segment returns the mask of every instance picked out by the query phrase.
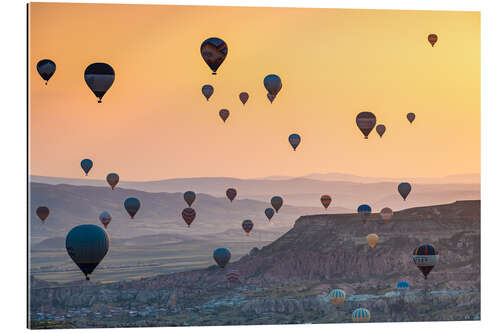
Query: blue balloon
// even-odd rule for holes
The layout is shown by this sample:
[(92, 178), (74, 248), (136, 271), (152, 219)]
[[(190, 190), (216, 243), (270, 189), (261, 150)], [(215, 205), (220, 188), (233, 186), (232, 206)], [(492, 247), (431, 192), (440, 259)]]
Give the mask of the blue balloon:
[(268, 74), (264, 79), (264, 85), (269, 94), (275, 97), (278, 94), (282, 87), (282, 83), (280, 78), (278, 75), (274, 74)]
[(411, 186), (409, 183), (405, 182), (398, 184), (398, 191), (401, 196), (405, 201), (406, 199), (409, 194), (411, 190)]
[(363, 204), (359, 206), (357, 210), (359, 215), (361, 216), (363, 222), (367, 222), (366, 221), (372, 210), (370, 206), (366, 204)]
[(266, 208), (265, 210), (265, 214), (269, 221), (271, 220), (271, 219), (274, 215), (274, 209), (272, 208)]
[(409, 283), (406, 281), (399, 281), (397, 284), (397, 289), (400, 290), (405, 290), (409, 289)]
[(81, 269), (87, 280), (89, 280), (89, 276), (98, 265), (107, 253), (109, 248), (109, 238), (106, 232), (99, 226), (87, 224), (88, 225), (80, 225), (71, 229), (66, 238), (66, 247), (68, 254), (79, 268)]
[(83, 159), (81, 162), (81, 167), (85, 173), (86, 177), (87, 176), (89, 171), (90, 171), (93, 166), (93, 162), (89, 159)]
[(134, 197), (130, 198), (127, 198), (124, 203), (124, 206), (126, 210), (131, 217), (133, 219), (136, 214), (138, 211), (141, 205), (139, 200), (136, 198), (132, 198)]
[(352, 318), (353, 322), (366, 322), (370, 321), (371, 315), (369, 310), (364, 308), (359, 308), (355, 310), (354, 310), (352, 314)]
[(45, 84), (46, 85), (55, 72), (56, 68), (56, 64), (51, 60), (47, 59), (43, 59), (37, 63), (37, 70), (40, 76), (46, 81)]
[(294, 134), (296, 133), (292, 134), (291, 134), (288, 139), (291, 146), (292, 146), (294, 150), (294, 152), (300, 143), (301, 141), (301, 138), (299, 134)]
[(213, 253), (213, 257), (216, 262), (220, 268), (224, 268), (226, 266), (230, 259), (231, 255), (230, 251), (226, 248), (217, 248)]

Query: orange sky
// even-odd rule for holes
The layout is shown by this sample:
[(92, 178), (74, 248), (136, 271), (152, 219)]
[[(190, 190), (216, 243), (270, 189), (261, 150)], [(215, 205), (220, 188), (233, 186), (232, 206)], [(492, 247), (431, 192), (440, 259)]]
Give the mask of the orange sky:
[[(130, 5), (51, 4), (33, 3), (30, 7), (30, 174), (60, 177), (83, 177), (79, 160), (90, 157), (95, 165), (88, 177), (103, 179), (108, 172), (117, 172), (122, 180), (152, 180), (178, 177), (227, 176), (246, 178), (279, 175), (299, 176), (313, 172), (344, 172), (367, 176), (415, 177), (480, 172), (480, 14), (475, 12), (403, 11)], [(115, 69), (116, 80), (99, 105), (82, 77), (85, 68), (93, 62), (107, 62)], [(220, 37), (228, 44), (228, 56), (214, 77), (201, 57), (200, 45), (207, 37)], [(355, 125), (355, 116), (362, 111), (372, 111), (388, 129), (381, 140), (374, 130), (366, 141)], [(262, 80), (269, 73), (279, 74), (283, 82), (283, 88), (272, 105), (268, 102)], [(58, 66), (47, 87), (36, 71), (36, 63), (47, 57)], [(301, 134), (302, 142), (295, 153), (289, 145), (288, 135), (295, 132)], [(212, 84), (216, 91), (208, 103), (200, 92), (203, 84)], [(219, 119), (218, 112), (223, 107), (232, 113), (225, 124)], [(428, 33), (438, 33), (439, 40), (433, 49), (427, 41)], [(251, 96), (244, 107), (237, 98), (240, 91), (247, 91)], [(404, 115), (409, 112), (416, 112), (416, 120), (411, 126)]]

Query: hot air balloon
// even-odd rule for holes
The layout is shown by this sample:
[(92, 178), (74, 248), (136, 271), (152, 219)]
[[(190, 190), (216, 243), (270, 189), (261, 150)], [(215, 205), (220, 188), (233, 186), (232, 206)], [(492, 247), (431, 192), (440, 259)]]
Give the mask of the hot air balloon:
[(437, 42), (438, 38), (439, 37), (435, 34), (429, 34), (428, 36), (428, 40), (432, 47), (433, 47), (436, 42)]
[(184, 199), (186, 203), (187, 203), (190, 208), (192, 204), (195, 201), (196, 197), (196, 196), (195, 192), (191, 191), (188, 191), (184, 193)]
[(37, 70), (42, 79), (46, 81), (45, 84), (46, 85), (55, 72), (56, 68), (56, 64), (51, 60), (47, 59), (42, 59), (44, 60), (40, 60), (37, 64)]
[(182, 212), (182, 216), (186, 224), (190, 227), (190, 225), (194, 220), (196, 216), (196, 213), (194, 209), (189, 207), (190, 208), (185, 208)]
[(320, 201), (323, 206), (324, 206), (325, 210), (328, 208), (332, 200), (330, 196), (328, 195), (323, 195), (320, 197)]
[(87, 67), (85, 71), (84, 78), (88, 86), (98, 99), (98, 103), (101, 103), (103, 97), (107, 91), (112, 85), (114, 81), (115, 77), (115, 73), (112, 67), (105, 63), (93, 63)]
[(226, 191), (226, 195), (227, 197), (230, 201), (231, 202), (233, 201), (237, 194), (237, 193), (236, 189), (232, 188), (228, 188)]
[(115, 186), (118, 184), (119, 180), (119, 175), (115, 173), (109, 173), (106, 178), (106, 179), (108, 183), (111, 187), (112, 190), (114, 190)]
[(331, 304), (335, 305), (338, 310), (340, 307), (344, 302), (346, 297), (345, 292), (341, 289), (333, 289), (329, 294), (329, 299)]
[(272, 95), (268, 93), (267, 96), (267, 97), (271, 104), (272, 104), (276, 96), (274, 95)]
[(362, 112), (357, 115), (356, 119), (356, 123), (358, 127), (363, 134), (366, 140), (367, 139), (369, 134), (375, 126), (376, 124), (376, 117), (373, 113), (369, 112)]
[(366, 236), (366, 240), (370, 248), (374, 248), (378, 242), (379, 238), (377, 234), (371, 233), (373, 234), (369, 234)]
[(295, 151), (299, 144), (300, 144), (301, 140), (301, 139), (300, 135), (296, 134), (291, 134), (288, 139), (288, 140), (294, 151)]
[(249, 98), (249, 94), (246, 92), (242, 92), (239, 94), (239, 98), (243, 105), (245, 105)]
[(279, 210), (283, 204), (283, 199), (279, 196), (273, 196), (270, 202), (273, 208), (274, 208), (276, 212), (277, 214)]
[(225, 274), (226, 278), (230, 284), (231, 283), (238, 282), (240, 278), (240, 273), (236, 271), (231, 271)]
[(265, 214), (269, 221), (271, 221), (271, 219), (274, 215), (274, 209), (272, 208), (266, 208), (265, 210)]
[(359, 206), (357, 210), (358, 211), (358, 215), (361, 216), (363, 223), (367, 223), (366, 222), (371, 213), (371, 208), (370, 206), (366, 204), (363, 204)]
[(219, 267), (223, 269), (226, 266), (230, 259), (231, 255), (230, 251), (228, 249), (224, 248), (217, 248), (213, 253), (213, 257)]
[(105, 211), (99, 215), (99, 219), (102, 224), (103, 224), (106, 229), (108, 225), (111, 222), (112, 218), (109, 212)]
[(141, 205), (139, 200), (136, 198), (130, 197), (132, 198), (127, 198), (124, 202), (124, 206), (126, 210), (132, 219), (133, 219), (136, 214), (140, 208)]
[(109, 238), (106, 232), (99, 226), (87, 224), (88, 225), (79, 225), (70, 230), (66, 238), (66, 248), (68, 253), (71, 258), (84, 274), (87, 280), (89, 280), (89, 276), (98, 265), (107, 253), (109, 248)]
[(393, 212), (391, 208), (386, 207), (381, 210), (380, 214), (384, 222), (389, 222), (391, 219), (393, 215)]
[[(279, 76), (274, 74), (268, 74), (264, 79), (264, 84), (265, 88), (268, 92), (268, 97), (272, 104), (272, 101), (277, 95), (281, 89), (282, 88), (282, 84), (281, 80)], [(270, 94), (273, 97), (272, 100), (269, 97)]]
[(207, 102), (212, 95), (214, 91), (214, 90), (213, 86), (206, 84), (208, 85), (204, 85), (201, 90), (203, 95), (204, 95), (207, 100)]
[(248, 219), (247, 219), (242, 222), (242, 227), (245, 232), (248, 237), (254, 225), (252, 221)]
[(398, 191), (401, 196), (405, 201), (406, 199), (409, 194), (411, 190), (411, 186), (409, 183), (405, 182), (398, 184)]
[(36, 213), (39, 218), (43, 223), (49, 215), (49, 208), (44, 206), (41, 206), (37, 208)]
[(370, 311), (364, 308), (359, 308), (355, 310), (354, 310), (352, 314), (352, 321), (355, 322), (369, 322), (371, 317), (370, 312)]
[(386, 129), (385, 125), (381, 124), (380, 124), (376, 126), (376, 130), (380, 137), (382, 137), (386, 130)]
[(91, 169), (93, 165), (93, 162), (89, 159), (83, 159), (81, 162), (81, 167), (85, 173), (86, 177), (88, 174), (88, 173)]
[(227, 56), (228, 50), (226, 43), (221, 39), (216, 37), (212, 37), (205, 40), (201, 45), (200, 52), (201, 50), (201, 55), (204, 60), (210, 68), (212, 70), (212, 74), (215, 75), (217, 70), (223, 62)]
[(400, 293), (404, 295), (408, 291), (410, 287), (408, 282), (406, 281), (399, 281), (397, 284), (397, 289)]
[(219, 112), (219, 115), (221, 119), (222, 119), (224, 123), (225, 122), (227, 118), (228, 118), (230, 113), (229, 110), (225, 109), (221, 109)]
[(413, 260), (415, 264), (420, 270), (426, 280), (428, 275), (433, 268), (437, 262), (439, 257), (437, 250), (432, 246), (428, 244), (424, 244), (417, 248), (413, 252)]
[(415, 113), (408, 113), (407, 116), (408, 121), (411, 123), (414, 121), (416, 116)]

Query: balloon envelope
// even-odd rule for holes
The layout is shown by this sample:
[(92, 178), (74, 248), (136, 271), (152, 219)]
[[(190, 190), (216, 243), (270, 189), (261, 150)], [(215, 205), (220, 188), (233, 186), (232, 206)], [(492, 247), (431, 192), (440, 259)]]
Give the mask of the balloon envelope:
[(224, 268), (230, 260), (231, 254), (229, 250), (225, 248), (217, 248), (213, 253), (213, 257), (216, 262), (220, 268)]
[(411, 191), (411, 186), (409, 183), (405, 182), (398, 184), (398, 191), (401, 196), (405, 201), (407, 197)]
[(370, 311), (364, 308), (359, 308), (355, 310), (354, 310), (352, 314), (352, 321), (355, 322), (369, 322), (371, 317)]
[(252, 221), (247, 219), (242, 222), (242, 227), (246, 234), (248, 236), (254, 225)]
[(334, 289), (329, 293), (329, 297), (330, 303), (334, 305), (338, 308), (344, 303), (346, 296), (345, 292), (341, 289)]
[(279, 210), (283, 204), (283, 199), (279, 196), (273, 196), (270, 201), (273, 208), (274, 208), (276, 212), (277, 214)]
[(320, 202), (321, 202), (325, 209), (326, 210), (329, 206), (332, 200), (330, 196), (328, 195), (322, 195), (320, 198)]
[(103, 224), (106, 229), (108, 225), (111, 222), (112, 218), (109, 212), (105, 211), (99, 215), (99, 219), (102, 224)]
[(88, 174), (88, 173), (91, 169), (93, 165), (93, 162), (89, 159), (83, 159), (81, 162), (81, 167), (85, 173), (86, 177)]
[(300, 135), (296, 134), (291, 134), (288, 139), (288, 140), (294, 151), (295, 151), (299, 144), (300, 144), (301, 140), (301, 139)]
[(426, 280), (428, 275), (438, 261), (439, 257), (437, 250), (433, 246), (428, 244), (424, 244), (417, 248), (413, 252), (413, 260), (415, 264), (420, 270)]
[(366, 222), (371, 213), (371, 208), (370, 206), (366, 204), (363, 204), (359, 206), (357, 210), (359, 215), (360, 216), (361, 216), (363, 222)]
[(227, 280), (231, 283), (231, 282), (235, 282), (239, 281), (240, 277), (240, 273), (236, 271), (231, 271), (225, 274)]
[(228, 50), (226, 43), (221, 39), (216, 37), (212, 37), (205, 40), (201, 45), (200, 49), (201, 55), (204, 60), (210, 68), (212, 70), (212, 74), (215, 75), (217, 70), (223, 62), (227, 56)]
[(196, 196), (195, 192), (191, 191), (186, 191), (184, 194), (184, 199), (186, 203), (187, 203), (190, 208), (192, 204), (195, 201), (196, 197)]
[(274, 74), (268, 74), (264, 79), (264, 85), (269, 94), (275, 97), (277, 96), (277, 95), (280, 91), (282, 87), (282, 83), (280, 78), (278, 75)]
[(37, 64), (37, 70), (42, 79), (46, 81), (45, 84), (47, 85), (48, 82), (55, 72), (56, 68), (56, 64), (51, 60), (47, 59), (42, 59), (44, 60), (40, 60)]
[(236, 196), (237, 194), (237, 193), (236, 189), (232, 188), (228, 188), (226, 191), (226, 195), (228, 199), (232, 202)]
[(196, 213), (194, 209), (189, 207), (190, 208), (185, 208), (182, 212), (182, 214), (181, 214), (186, 224), (190, 227), (190, 225), (194, 220), (196, 216)]
[(397, 284), (397, 289), (400, 290), (408, 290), (410, 287), (408, 282), (406, 281), (399, 281)]
[(249, 94), (246, 92), (242, 92), (239, 94), (239, 98), (243, 105), (245, 105), (249, 98)]
[(221, 109), (219, 112), (219, 115), (221, 119), (225, 122), (227, 118), (228, 118), (230, 113), (229, 110), (225, 109)]
[(269, 221), (271, 220), (271, 219), (274, 215), (274, 209), (272, 208), (266, 208), (265, 210), (265, 214)]
[(85, 81), (88, 86), (98, 99), (99, 104), (107, 91), (112, 85), (114, 81), (115, 77), (115, 73), (112, 67), (105, 63), (93, 63), (86, 68), (84, 76)]
[(366, 140), (367, 139), (369, 134), (375, 126), (376, 124), (376, 117), (373, 113), (369, 112), (362, 112), (357, 115), (356, 119), (356, 123), (358, 127), (363, 134)]
[(386, 129), (385, 125), (381, 124), (376, 126), (376, 130), (380, 137), (382, 137), (386, 130)]
[(383, 221), (388, 222), (390, 221), (393, 215), (393, 212), (391, 208), (387, 207), (386, 207), (381, 210), (380, 214), (383, 220)]
[(100, 227), (96, 225), (79, 225), (70, 230), (66, 238), (66, 247), (68, 254), (75, 263), (81, 270), (88, 281), (90, 275), (108, 252), (109, 246), (109, 238), (106, 232)]
[(111, 187), (113, 191), (115, 187), (118, 183), (119, 181), (119, 175), (115, 173), (111, 173), (107, 175), (106, 180)]
[(432, 47), (433, 47), (436, 42), (437, 42), (438, 38), (439, 37), (435, 34), (429, 34), (428, 36), (428, 40)]
[(124, 206), (126, 210), (132, 219), (133, 219), (136, 214), (140, 208), (141, 205), (139, 200), (136, 198), (132, 198), (134, 197), (130, 198), (127, 198), (124, 202)]
[(411, 123), (414, 121), (416, 116), (415, 113), (408, 113), (407, 116), (408, 121)]
[(204, 95), (208, 102), (209, 99), (212, 95), (214, 91), (214, 90), (213, 86), (209, 85), (204, 85), (201, 90), (203, 95)]
[(374, 248), (378, 242), (379, 238), (378, 235), (374, 234), (370, 234), (366, 236), (366, 240), (370, 248)]
[(48, 207), (42, 206), (41, 206), (37, 208), (36, 213), (39, 218), (43, 223), (47, 217), (48, 217), (50, 212)]

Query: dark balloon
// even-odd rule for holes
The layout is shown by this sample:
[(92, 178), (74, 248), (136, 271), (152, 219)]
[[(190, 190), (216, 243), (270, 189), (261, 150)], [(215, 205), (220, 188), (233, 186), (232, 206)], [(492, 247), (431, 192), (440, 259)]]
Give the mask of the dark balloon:
[(93, 166), (93, 162), (89, 159), (83, 159), (81, 162), (81, 167), (85, 173), (86, 177), (87, 176), (89, 171), (90, 171)]
[(229, 110), (225, 109), (221, 109), (219, 112), (219, 115), (221, 119), (225, 122), (227, 118), (228, 118), (230, 113), (229, 114)]
[(228, 50), (226, 43), (222, 40), (216, 37), (212, 37), (204, 41), (201, 45), (200, 49), (202, 57), (212, 71), (212, 74), (215, 75), (217, 70), (223, 62), (227, 56)]
[(276, 96), (274, 95), (272, 95), (268, 93), (267, 96), (267, 97), (271, 104), (272, 104), (272, 103), (274, 100)]
[(185, 208), (182, 212), (182, 216), (186, 224), (190, 227), (190, 225), (194, 220), (196, 216), (196, 213), (194, 209), (192, 208)]
[(124, 203), (124, 206), (126, 210), (132, 219), (133, 219), (136, 214), (140, 208), (141, 205), (139, 200), (136, 198), (127, 198)]
[(270, 201), (273, 208), (274, 208), (276, 212), (277, 214), (279, 210), (283, 204), (283, 199), (279, 196), (273, 196)]
[(288, 139), (288, 140), (294, 151), (295, 151), (299, 144), (300, 144), (301, 140), (301, 138), (299, 134), (291, 134)]
[(87, 67), (85, 71), (84, 78), (88, 86), (98, 99), (98, 103), (101, 103), (103, 97), (107, 91), (112, 85), (114, 81), (115, 77), (115, 73), (112, 67), (105, 63), (93, 63)]
[(247, 219), (242, 222), (242, 227), (245, 232), (247, 236), (249, 235), (254, 225), (252, 221)]
[(111, 222), (112, 218), (109, 212), (104, 211), (99, 215), (99, 219), (104, 226), (106, 229), (108, 225)]
[(243, 105), (245, 105), (247, 101), (249, 98), (249, 94), (245, 92), (243, 92), (239, 94), (239, 98)]
[(106, 180), (111, 187), (113, 191), (115, 187), (118, 183), (119, 181), (119, 175), (115, 173), (111, 173), (107, 175)]
[(359, 206), (357, 210), (358, 211), (358, 215), (361, 216), (363, 223), (365, 223), (370, 215), (371, 213), (371, 208), (370, 206), (366, 204), (363, 204)]
[(376, 130), (380, 137), (382, 137), (386, 130), (386, 129), (385, 125), (381, 124), (376, 126)]
[(429, 34), (428, 36), (428, 40), (432, 47), (433, 47), (436, 42), (437, 42), (438, 38), (439, 37), (435, 34)]
[(56, 64), (52, 61), (48, 59), (40, 60), (37, 64), (37, 70), (42, 79), (46, 81), (45, 84), (46, 85), (55, 72), (56, 68)]
[(213, 86), (209, 85), (204, 85), (201, 90), (203, 95), (204, 95), (208, 102), (209, 99), (212, 95), (214, 91), (214, 90)]
[(196, 198), (196, 194), (192, 191), (188, 191), (184, 193), (184, 199), (186, 203), (187, 203), (190, 208), (193, 202), (194, 202)]
[(420, 270), (424, 276), (426, 280), (428, 275), (429, 274), (437, 262), (439, 257), (437, 250), (432, 246), (428, 244), (424, 244), (417, 248), (413, 252), (413, 260), (415, 264)]
[(405, 201), (406, 199), (409, 194), (411, 190), (411, 186), (409, 183), (403, 182), (398, 185), (398, 191), (401, 196)]
[(107, 233), (100, 227), (96, 225), (79, 225), (70, 230), (66, 238), (66, 248), (69, 255), (75, 263), (81, 270), (88, 281), (89, 280), (89, 276), (98, 265), (107, 253), (109, 248), (109, 239)]
[(38, 217), (39, 217), (42, 222), (46, 221), (45, 220), (49, 215), (49, 208), (44, 206), (41, 206), (37, 208), (36, 213)]
[(274, 215), (274, 209), (272, 208), (266, 208), (265, 210), (265, 214), (269, 221), (271, 221), (271, 219)]
[(357, 115), (356, 119), (356, 123), (358, 127), (363, 134), (366, 140), (367, 138), (368, 140), (368, 136), (376, 124), (376, 117), (373, 113), (369, 112), (362, 112)]
[(277, 96), (277, 95), (280, 91), (282, 87), (282, 83), (280, 78), (278, 75), (272, 74), (268, 74), (264, 79), (264, 85), (269, 94), (275, 97)]
[(412, 124), (415, 119), (416, 115), (413, 113), (408, 113), (407, 116), (408, 121)]
[(321, 202), (325, 209), (326, 210), (329, 206), (332, 200), (330, 196), (328, 195), (322, 195), (320, 198), (320, 202)]
[(226, 195), (228, 199), (232, 202), (233, 201), (237, 194), (237, 193), (236, 189), (232, 188), (230, 188), (226, 190)]
[(213, 257), (216, 262), (220, 268), (224, 268), (230, 260), (231, 254), (229, 250), (225, 248), (217, 248), (213, 253)]

